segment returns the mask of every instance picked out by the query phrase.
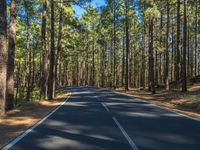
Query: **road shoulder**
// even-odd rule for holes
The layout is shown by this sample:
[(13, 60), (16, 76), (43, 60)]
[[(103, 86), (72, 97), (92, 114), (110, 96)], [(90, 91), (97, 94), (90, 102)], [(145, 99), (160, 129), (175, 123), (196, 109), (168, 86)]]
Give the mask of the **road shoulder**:
[(181, 107), (178, 106), (169, 102), (170, 101), (159, 100), (161, 99), (156, 99), (156, 96), (151, 96), (153, 95), (149, 96), (147, 95), (145, 96), (137, 94), (134, 92), (129, 91), (127, 92), (120, 90), (115, 90), (117, 91), (112, 91), (114, 92), (128, 96), (135, 98), (133, 99), (138, 99), (138, 100), (153, 104), (154, 105), (163, 109), (167, 109), (168, 110), (179, 114), (183, 116), (187, 117), (191, 119), (196, 120), (200, 122), (200, 113), (197, 111)]
[(54, 100), (49, 101), (45, 100), (34, 102), (23, 102), (20, 106), (13, 110), (7, 113), (7, 115), (1, 118), (0, 119), (0, 132), (1, 130), (0, 139), (0, 148), (1, 148), (11, 141), (17, 137), (21, 135), (26, 131), (32, 127), (36, 124), (46, 116), (59, 106), (69, 97), (69, 94), (66, 92), (68, 91), (65, 91), (63, 92), (57, 96), (58, 97)]

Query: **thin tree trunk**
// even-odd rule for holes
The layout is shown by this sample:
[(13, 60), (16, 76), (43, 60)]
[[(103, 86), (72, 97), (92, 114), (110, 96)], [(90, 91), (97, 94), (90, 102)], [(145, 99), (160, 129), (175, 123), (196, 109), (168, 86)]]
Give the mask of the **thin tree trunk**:
[(29, 16), (28, 3), (27, 1), (24, 1), (24, 6), (26, 10), (26, 22), (27, 30), (26, 28), (27, 32), (27, 37), (26, 41), (27, 39), (26, 43), (27, 55), (28, 59), (27, 60), (27, 73), (28, 71), (26, 82), (27, 80), (27, 89), (26, 96), (26, 100), (29, 101), (31, 97), (31, 82), (32, 66), (32, 57), (30, 43), (31, 43), (30, 39), (31, 41), (31, 35), (30, 31), (31, 33), (30, 26), (30, 20)]
[(169, 4), (169, 0), (167, 0), (167, 25), (166, 40), (167, 40), (166, 47), (166, 51), (165, 56), (166, 54), (165, 69), (165, 80), (166, 90), (169, 90), (169, 49), (170, 45), (169, 32), (169, 24), (170, 20), (169, 11), (170, 11)]
[(57, 50), (55, 66), (55, 78), (56, 82), (55, 80), (56, 85), (58, 85), (58, 75), (59, 77), (58, 72), (58, 68), (60, 56), (61, 49), (62, 35), (62, 29), (63, 15), (63, 0), (60, 0), (60, 9), (59, 20), (58, 35)]
[(173, 14), (172, 16), (172, 22), (171, 20), (172, 29), (171, 33), (172, 39), (172, 52), (171, 65), (171, 81), (173, 81), (174, 77), (174, 65), (175, 67), (174, 62), (175, 62), (174, 59), (174, 54), (175, 56), (174, 51), (175, 51), (174, 48), (174, 32), (173, 19)]
[(7, 27), (6, 18), (7, 17), (6, 10), (6, 0), (1, 0), (0, 3), (0, 116), (5, 114), (5, 107), (6, 91), (6, 35), (7, 35), (6, 31)]
[(43, 4), (42, 17), (42, 26), (41, 30), (42, 40), (41, 38), (42, 42), (42, 51), (43, 49), (42, 54), (42, 73), (41, 82), (40, 80), (41, 84), (40, 86), (41, 90), (40, 91), (41, 99), (46, 99), (47, 97), (47, 89), (48, 73), (48, 53), (46, 43), (46, 19), (47, 13), (46, 15), (47, 9), (47, 0), (43, 0)]
[(79, 86), (79, 62), (78, 57), (79, 59), (78, 55), (78, 53), (76, 57), (77, 62), (75, 63), (77, 63), (76, 68), (76, 86)]
[(177, 0), (177, 43), (176, 58), (176, 62), (175, 66), (176, 65), (175, 69), (176, 77), (176, 83), (177, 85), (180, 79), (179, 76), (180, 78), (180, 0)]
[(151, 77), (152, 73), (150, 72), (152, 72), (151, 63), (151, 50), (152, 52), (151, 47), (151, 39), (152, 41), (151, 36), (151, 29), (152, 29), (151, 25), (151, 21), (149, 18), (149, 25), (148, 34), (148, 38), (149, 42), (148, 40), (149, 48), (148, 46), (149, 50), (148, 53), (149, 51), (148, 62), (148, 91), (150, 92), (152, 90), (151, 87)]
[(186, 69), (186, 57), (187, 41), (187, 0), (184, 0), (184, 21), (183, 36), (183, 51), (182, 66), (182, 92), (186, 92), (187, 90), (187, 84)]
[(54, 98), (55, 94), (55, 45), (54, 41), (55, 43), (54, 37), (55, 33), (54, 26), (55, 22), (54, 21), (54, 0), (51, 0), (51, 47), (50, 62), (49, 76), (48, 81), (48, 99), (50, 100)]
[(190, 43), (189, 45), (190, 36), (189, 31), (190, 33), (189, 28), (189, 22), (188, 24), (187, 37), (187, 74), (188, 78), (193, 77), (189, 75), (192, 75), (190, 74), (191, 72), (190, 68), (191, 70), (190, 66), (191, 68), (191, 64), (190, 61), (191, 63), (190, 57), (191, 59), (191, 55), (189, 54), (191, 54), (190, 49)]
[[(35, 50), (33, 47), (32, 52), (32, 73), (31, 86), (31, 91), (35, 90), (34, 89), (35, 83)], [(37, 46), (36, 47), (37, 49)]]
[(89, 46), (87, 43), (86, 54), (86, 63), (85, 61), (86, 65), (85, 63), (86, 68), (85, 79), (85, 84), (87, 87), (88, 83), (88, 74), (89, 70), (88, 66), (89, 56)]
[(28, 68), (27, 83), (27, 92), (26, 99), (28, 102), (31, 98), (31, 84), (32, 70), (32, 62), (31, 64), (32, 60), (32, 57), (30, 45), (30, 36), (29, 32), (31, 31), (28, 31), (27, 40), (27, 44), (28, 58)]
[[(158, 82), (158, 52), (156, 48), (155, 53), (155, 85), (157, 88), (159, 83)], [(157, 42), (157, 34), (158, 32), (155, 28), (155, 37), (156, 35), (155, 39)], [(154, 21), (157, 22), (157, 19)]]
[[(122, 57), (122, 78), (121, 79), (122, 87), (124, 87), (124, 80), (125, 66), (125, 37), (123, 34), (123, 50), (122, 54), (123, 52)], [(125, 31), (124, 29), (124, 33), (125, 35)]]
[(155, 86), (154, 71), (154, 40), (153, 36), (154, 26), (153, 28), (154, 22), (152, 18), (150, 21), (149, 28), (150, 38), (149, 53), (149, 81), (150, 79), (149, 83), (150, 85), (150, 89), (153, 95), (154, 93), (155, 95)]
[(10, 110), (14, 108), (14, 67), (15, 69), (14, 62), (15, 54), (16, 36), (16, 0), (12, 0), (11, 2), (10, 15), (9, 35), (8, 59), (7, 66), (7, 77), (6, 100), (6, 110)]
[(146, 31), (145, 26), (146, 22), (144, 22), (143, 27), (143, 39), (144, 43), (142, 53), (142, 66), (141, 71), (140, 84), (141, 88), (145, 88), (145, 62), (146, 64), (145, 58), (146, 44)]
[[(160, 53), (160, 59), (159, 72), (159, 76), (160, 84), (161, 84), (163, 80), (162, 71), (162, 53)], [(163, 29), (163, 15), (161, 11), (160, 27), (160, 31), (164, 30)], [(160, 41), (160, 47), (164, 46), (163, 45), (163, 39), (161, 34), (159, 41), (160, 39), (159, 43)]]
[(198, 74), (199, 64), (198, 65), (199, 60), (199, 56), (198, 43), (198, 5), (199, 7), (198, 1), (200, 0), (196, 0), (196, 4), (195, 17), (195, 76), (199, 75)]
[(20, 92), (20, 86), (21, 80), (20, 75), (21, 67), (20, 62), (18, 66), (17, 64), (17, 68), (16, 81), (16, 90), (15, 99), (16, 97), (15, 105), (17, 105), (18, 101), (18, 96)]
[(126, 19), (126, 69), (125, 84), (125, 89), (126, 91), (129, 90), (129, 16), (128, 18), (129, 12), (129, 3), (128, 1), (130, 0), (125, 0), (125, 5), (126, 9), (125, 11), (126, 15), (125, 13), (126, 17), (125, 15)]
[(113, 87), (115, 90), (116, 86), (116, 13), (115, 4), (115, 0), (113, 2), (113, 28), (114, 32), (113, 30), (114, 34), (114, 38), (113, 36), (114, 40), (114, 43), (113, 47), (114, 51), (114, 72)]
[[(193, 67), (194, 55), (194, 51), (192, 46), (191, 44), (190, 51), (190, 77), (193, 77), (194, 75), (193, 69), (194, 65)], [(190, 37), (188, 40), (188, 45), (190, 45)], [(189, 31), (188, 34), (190, 34)], [(192, 36), (191, 34), (190, 36)], [(192, 37), (191, 38), (192, 40)]]
[(104, 79), (105, 81), (104, 76), (104, 71), (105, 67), (104, 69), (105, 64), (104, 66), (105, 60), (105, 46), (103, 46), (105, 45), (101, 46), (102, 51), (101, 52), (101, 59), (100, 57), (101, 61), (100, 63), (101, 65), (100, 69), (101, 67), (101, 86), (103, 89), (104, 85)]
[(133, 51), (131, 50), (129, 50), (129, 80), (128, 84), (129, 82), (129, 87), (133, 87), (133, 81), (132, 83), (133, 79), (132, 81), (133, 66), (133, 58), (134, 60), (133, 55)]
[(94, 40), (93, 38), (93, 42), (92, 53), (92, 86), (96, 85), (95, 84), (95, 45)]

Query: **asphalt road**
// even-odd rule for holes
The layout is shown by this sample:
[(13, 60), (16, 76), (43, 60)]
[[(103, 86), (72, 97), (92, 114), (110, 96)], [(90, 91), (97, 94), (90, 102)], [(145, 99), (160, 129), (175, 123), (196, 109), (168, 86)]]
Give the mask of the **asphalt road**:
[(200, 122), (188, 118), (164, 109), (155, 106), (145, 102), (123, 95), (115, 93), (105, 89), (100, 89), (92, 87), (67, 87), (71, 92), (71, 96), (65, 104), (63, 105), (43, 122), (32, 130), (32, 131), (23, 138), (19, 138), (10, 144), (12, 150), (46, 150), (44, 149), (53, 150), (200, 150)]

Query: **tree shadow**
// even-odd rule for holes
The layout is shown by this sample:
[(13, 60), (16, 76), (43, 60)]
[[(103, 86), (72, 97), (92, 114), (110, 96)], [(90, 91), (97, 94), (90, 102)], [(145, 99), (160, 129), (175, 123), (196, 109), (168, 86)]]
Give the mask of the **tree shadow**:
[(4, 116), (0, 118), (0, 133), (1, 131), (0, 138), (0, 147), (1, 147), (6, 144), (10, 141), (17, 136), (21, 134), (29, 128), (36, 123), (42, 118), (48, 114), (48, 113), (62, 102), (67, 98), (65, 92), (66, 94), (66, 90), (61, 90), (59, 94), (63, 93), (62, 97), (61, 95), (53, 100), (49, 101), (46, 100), (35, 102), (24, 101), (20, 103), (20, 104), (16, 109), (12, 110), (9, 112)]

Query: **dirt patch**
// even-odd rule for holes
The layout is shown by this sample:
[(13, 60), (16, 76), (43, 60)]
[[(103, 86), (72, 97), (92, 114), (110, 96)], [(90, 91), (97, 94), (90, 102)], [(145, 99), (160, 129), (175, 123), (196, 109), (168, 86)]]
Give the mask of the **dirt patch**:
[(47, 115), (50, 111), (61, 104), (68, 96), (67, 92), (65, 91), (59, 91), (59, 93), (56, 99), (55, 100), (47, 101), (47, 100), (32, 102), (22, 102), (19, 107), (7, 113), (7, 115), (1, 118), (0, 119), (0, 133), (1, 131), (0, 138), (0, 148), (6, 144), (14, 138), (21, 134), (36, 123), (42, 118)]
[(164, 91), (166, 90), (157, 91), (157, 93), (153, 95), (149, 92), (144, 90), (132, 89), (128, 90), (130, 91), (125, 91), (121, 89), (116, 90), (123, 93), (124, 93), (127, 95), (135, 97), (141, 99), (159, 106), (166, 107), (176, 111), (183, 114), (200, 119), (200, 83), (196, 84), (195, 84), (188, 87), (188, 92), (184, 93), (178, 90)]

